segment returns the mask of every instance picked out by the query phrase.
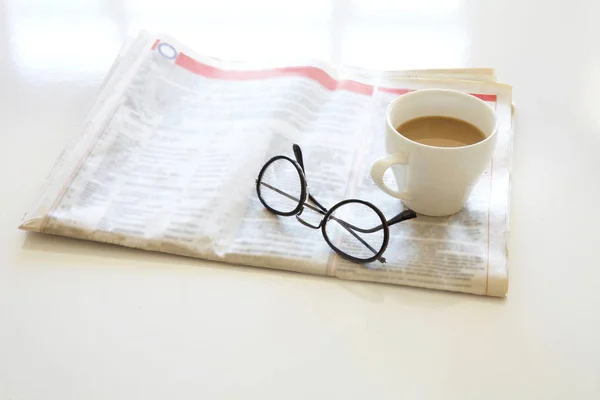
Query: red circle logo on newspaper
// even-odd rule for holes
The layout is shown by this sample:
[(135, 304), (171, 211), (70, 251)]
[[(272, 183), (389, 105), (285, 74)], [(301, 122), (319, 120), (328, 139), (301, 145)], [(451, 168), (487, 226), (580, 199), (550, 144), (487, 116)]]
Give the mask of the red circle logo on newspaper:
[(178, 53), (176, 49), (171, 45), (167, 43), (163, 42), (158, 45), (157, 49), (159, 53), (163, 56), (168, 59), (173, 60), (177, 57)]

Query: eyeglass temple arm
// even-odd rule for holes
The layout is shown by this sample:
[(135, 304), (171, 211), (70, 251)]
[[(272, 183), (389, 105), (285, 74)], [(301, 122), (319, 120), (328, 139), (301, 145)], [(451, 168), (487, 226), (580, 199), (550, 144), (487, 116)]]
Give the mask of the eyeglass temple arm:
[[(406, 220), (412, 219), (417, 217), (415, 212), (411, 210), (405, 210), (401, 212), (401, 213), (387, 221), (387, 225), (390, 226)], [(373, 228), (367, 229), (363, 229), (355, 226), (346, 222), (347, 226), (355, 231), (363, 233), (372, 233), (383, 229), (383, 225), (379, 225)], [(334, 217), (331, 218), (335, 219)]]
[(408, 209), (403, 211), (394, 217), (387, 221), (388, 226), (392, 226), (393, 225), (401, 222), (407, 220), (413, 219), (417, 217), (417, 214), (413, 211)]
[(295, 157), (296, 161), (298, 162), (301, 167), (303, 171), (305, 171), (302, 152), (300, 146), (296, 144), (293, 144), (293, 150)]
[[(303, 155), (300, 146), (296, 144), (293, 144), (293, 150), (295, 157), (296, 160), (300, 166), (303, 172), (306, 174), (303, 159)], [(319, 208), (324, 212), (325, 212), (329, 211), (323, 206), (309, 193), (308, 198)]]

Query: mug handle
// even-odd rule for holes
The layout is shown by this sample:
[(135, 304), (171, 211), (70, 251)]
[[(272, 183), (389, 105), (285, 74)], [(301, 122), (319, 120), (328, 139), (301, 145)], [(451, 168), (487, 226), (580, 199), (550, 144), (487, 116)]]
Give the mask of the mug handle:
[(375, 161), (371, 168), (371, 176), (375, 184), (389, 195), (402, 200), (411, 200), (412, 196), (407, 192), (403, 192), (392, 190), (384, 183), (383, 178), (385, 172), (393, 165), (399, 164), (404, 165), (408, 165), (408, 155), (404, 153), (395, 153), (382, 157)]

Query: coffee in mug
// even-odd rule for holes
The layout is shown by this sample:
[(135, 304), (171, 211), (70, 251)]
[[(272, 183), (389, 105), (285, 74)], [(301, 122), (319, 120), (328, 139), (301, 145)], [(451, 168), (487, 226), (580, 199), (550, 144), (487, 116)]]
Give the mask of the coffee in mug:
[(487, 137), (481, 130), (471, 123), (456, 118), (444, 116), (425, 116), (406, 121), (397, 127), (396, 130), (405, 137), (416, 142), (431, 146), (444, 147), (458, 147), (471, 145), (482, 141)]

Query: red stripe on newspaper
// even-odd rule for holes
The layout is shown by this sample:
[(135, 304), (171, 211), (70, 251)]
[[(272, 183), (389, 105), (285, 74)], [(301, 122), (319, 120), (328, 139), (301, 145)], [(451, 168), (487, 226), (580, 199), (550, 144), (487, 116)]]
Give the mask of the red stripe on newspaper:
[(342, 89), (361, 94), (371, 95), (374, 89), (373, 86), (350, 80), (337, 81), (324, 71), (318, 68), (310, 66), (288, 67), (271, 69), (247, 71), (229, 70), (224, 70), (201, 63), (183, 53), (180, 53), (174, 63), (192, 72), (206, 77), (233, 80), (247, 80), (262, 79), (286, 76), (298, 76), (310, 78), (318, 82), (324, 87), (330, 90)]
[[(359, 94), (372, 95), (375, 89), (374, 86), (350, 80), (337, 81), (324, 71), (318, 68), (310, 66), (302, 66), (260, 70), (225, 70), (204, 64), (190, 57), (183, 53), (179, 53), (175, 61), (176, 64), (188, 70), (193, 73), (210, 78), (214, 78), (230, 80), (250, 80), (271, 78), (285, 76), (298, 76), (310, 78), (318, 82), (324, 87), (330, 90), (345, 90)], [(409, 89), (379, 87), (379, 91), (401, 95), (413, 91)], [(494, 102), (498, 99), (496, 95), (488, 94), (471, 94), (485, 101)]]
[(158, 38), (154, 43), (151, 48), (152, 50), (156, 50), (157, 47), (160, 42), (160, 41)]
[(488, 94), (482, 94), (472, 93), (470, 94), (484, 101), (489, 102), (495, 102), (497, 101), (497, 97), (496, 95)]
[(374, 89), (375, 88), (371, 85), (349, 80), (339, 81), (337, 88), (339, 89), (346, 90), (357, 93), (362, 94), (369, 95), (369, 96), (373, 94)]

